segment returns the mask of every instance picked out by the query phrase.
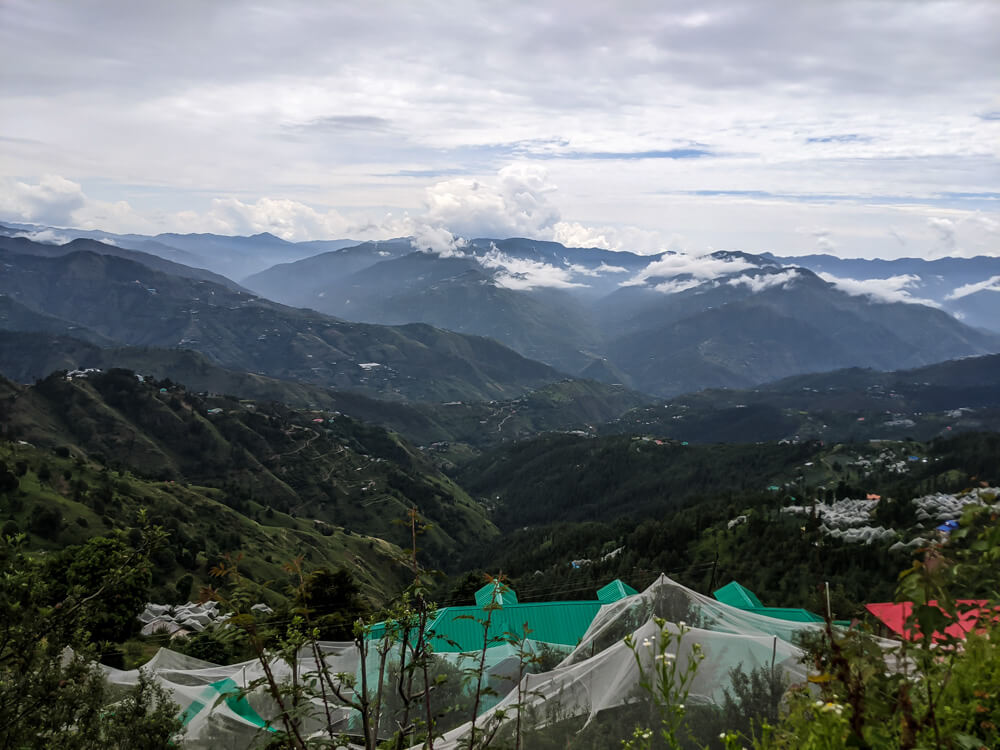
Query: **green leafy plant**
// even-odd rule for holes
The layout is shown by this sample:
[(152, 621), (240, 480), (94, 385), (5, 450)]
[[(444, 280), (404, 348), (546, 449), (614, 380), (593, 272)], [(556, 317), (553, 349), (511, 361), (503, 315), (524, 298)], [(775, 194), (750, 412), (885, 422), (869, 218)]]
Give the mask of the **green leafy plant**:
[(682, 737), (690, 733), (681, 731), (685, 728), (686, 703), (699, 663), (705, 658), (701, 646), (696, 642), (691, 645), (689, 653), (683, 651), (684, 637), (690, 630), (683, 621), (678, 623), (675, 630), (662, 618), (653, 618), (657, 630), (654, 635), (638, 642), (631, 634), (625, 638), (625, 644), (632, 652), (639, 674), (639, 686), (651, 700), (659, 724), (636, 727), (631, 738), (622, 741), (625, 750), (649, 750), (655, 733), (668, 748), (681, 748)]

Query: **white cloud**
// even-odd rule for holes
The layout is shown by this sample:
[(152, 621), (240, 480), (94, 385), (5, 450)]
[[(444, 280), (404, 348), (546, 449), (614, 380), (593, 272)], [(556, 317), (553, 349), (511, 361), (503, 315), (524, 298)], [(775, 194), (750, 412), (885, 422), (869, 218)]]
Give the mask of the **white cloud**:
[(7, 216), (12, 216), (24, 221), (67, 226), (73, 223), (75, 213), (85, 205), (86, 199), (79, 184), (57, 175), (45, 175), (35, 184), (8, 179), (0, 183), (0, 212)]
[(516, 290), (528, 290), (538, 287), (561, 288), (583, 287), (588, 285), (573, 281), (571, 270), (532, 260), (513, 257), (501, 252), (495, 246), (478, 260), (486, 268), (496, 271), (494, 281), (499, 286)]
[(907, 246), (907, 240), (904, 234), (895, 228), (891, 226), (888, 230), (888, 234), (901, 246)]
[[(982, 0), (790, 3), (785, 0), (721, 0), (706, 11), (696, 2), (600, 4), (473, 4), (458, 14), (447, 4), (357, 4), (347, 13), (337, 5), (304, 2), (126, 3), (119, 1), (12, 0), (0, 3), (0, 68), (18, 73), (0, 77), (0, 112), (8, 113), (0, 140), (0, 173), (22, 181), (51, 172), (100, 189), (100, 198), (127, 198), (139, 219), (108, 210), (84, 215), (49, 194), (44, 212), (28, 202), (5, 214), (51, 223), (103, 218), (107, 230), (124, 231), (140, 223), (183, 232), (179, 216), (205, 217), (211, 197), (234, 198), (251, 207), (265, 197), (293, 201), (325, 215), (334, 206), (355, 226), (368, 226), (354, 212), (390, 227), (384, 216), (421, 216), (425, 184), (418, 174), (466, 175), (434, 189), (427, 223), (463, 236), (526, 234), (576, 245), (654, 252), (673, 231), (691, 240), (683, 246), (802, 251), (795, 226), (836, 227), (836, 252), (869, 257), (903, 252), (885, 230), (905, 210), (913, 214), (899, 224), (912, 255), (941, 252), (926, 224), (929, 217), (960, 221), (946, 209), (996, 211), (997, 122), (981, 114), (997, 110), (1000, 4)], [(226, 218), (289, 237), (341, 235), (336, 219), (297, 214), (291, 227), (278, 215)], [(968, 254), (997, 252), (997, 244), (963, 229), (955, 245)], [(513, 160), (522, 172), (546, 165), (541, 183), (524, 173), (498, 179), (497, 170)], [(675, 194), (696, 192), (699, 207)], [(558, 183), (559, 201), (543, 188)]]
[(611, 226), (589, 226), (576, 221), (559, 221), (554, 224), (549, 238), (568, 247), (592, 247), (616, 251), (624, 250), (642, 254), (650, 254), (662, 251), (670, 245), (675, 238), (665, 239), (661, 232), (629, 225)]
[(46, 244), (62, 245), (72, 241), (73, 237), (64, 234), (57, 230), (48, 228), (37, 231), (26, 231), (15, 234), (16, 237), (23, 237), (35, 242)]
[(567, 264), (567, 269), (578, 275), (593, 277), (598, 277), (605, 274), (614, 273), (627, 273), (629, 269), (619, 266), (613, 266), (603, 262), (598, 267), (592, 268), (577, 264)]
[(957, 288), (944, 298), (950, 300), (959, 299), (981, 291), (991, 291), (1000, 292), (1000, 274), (984, 281), (967, 284)]
[(705, 283), (703, 280), (695, 279), (673, 279), (653, 286), (654, 291), (666, 294), (676, 293), (698, 287)]
[(822, 253), (831, 253), (835, 250), (836, 246), (831, 237), (832, 234), (830, 230), (824, 229), (817, 229), (812, 232), (812, 236), (815, 238), (817, 247)]
[(127, 201), (108, 202), (90, 198), (84, 192), (80, 184), (61, 176), (51, 174), (43, 176), (35, 183), (0, 178), (0, 216), (13, 217), (21, 221), (65, 227), (95, 229), (113, 226), (119, 231), (142, 231), (150, 228), (150, 223), (136, 212)]
[(412, 246), (417, 250), (434, 253), (442, 257), (465, 257), (462, 248), (466, 242), (460, 237), (456, 238), (450, 231), (441, 227), (432, 227), (422, 223), (414, 229), (411, 241)]
[(852, 296), (864, 296), (876, 302), (920, 304), (935, 307), (941, 307), (938, 303), (929, 299), (918, 298), (911, 295), (910, 289), (919, 286), (921, 282), (920, 277), (912, 274), (906, 274), (882, 279), (878, 278), (870, 279), (855, 279), (844, 277), (838, 277), (826, 272), (816, 274), (825, 281), (832, 284), (841, 291)]
[(252, 203), (246, 203), (234, 197), (212, 199), (210, 210), (203, 216), (192, 217), (194, 222), (208, 231), (233, 234), (252, 234), (268, 232), (289, 241), (350, 236), (351, 223), (335, 210), (320, 212), (300, 202), (287, 199), (261, 198)]
[(758, 293), (769, 288), (783, 286), (798, 277), (799, 273), (794, 268), (777, 273), (766, 273), (754, 275), (743, 274), (738, 277), (728, 279), (724, 282), (731, 286), (745, 286), (749, 288), (752, 293)]
[(1000, 220), (995, 219), (983, 214), (976, 214), (974, 218), (977, 223), (987, 232), (991, 234), (1000, 234)]
[(559, 220), (559, 212), (549, 201), (547, 196), (557, 188), (549, 180), (547, 171), (539, 166), (527, 164), (513, 164), (500, 169), (495, 178), (487, 180), (458, 178), (437, 183), (426, 190), (424, 218), (429, 224), (446, 227), (452, 232), (468, 237), (537, 237), (550, 234), (552, 226)]
[(956, 244), (956, 232), (955, 223), (948, 218), (932, 217), (928, 219), (928, 224), (938, 237), (939, 241), (946, 251), (950, 252), (954, 251)]
[(703, 281), (757, 267), (752, 263), (742, 257), (714, 257), (710, 254), (700, 255), (673, 252), (665, 255), (660, 259), (652, 262), (632, 278), (622, 284), (624, 286), (644, 284), (649, 278), (672, 278), (680, 276), (688, 276)]

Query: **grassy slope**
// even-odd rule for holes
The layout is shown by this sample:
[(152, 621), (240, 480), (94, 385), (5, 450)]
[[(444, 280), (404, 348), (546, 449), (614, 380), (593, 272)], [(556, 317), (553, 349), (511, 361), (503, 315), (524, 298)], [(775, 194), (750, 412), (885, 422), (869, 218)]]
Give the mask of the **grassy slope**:
[(64, 445), (76, 455), (102, 460), (112, 467), (130, 471), (149, 480), (188, 482), (215, 488), (226, 504), (245, 514), (254, 504), (406, 544), (409, 534), (398, 522), (414, 506), (432, 525), (420, 541), (428, 564), (447, 567), (463, 547), (491, 538), (497, 532), (481, 507), (398, 436), (345, 417), (293, 410), (277, 405), (266, 407), (224, 398), (202, 399), (178, 386), (138, 381), (131, 373), (115, 371), (71, 382), (55, 375), (30, 388), (0, 384), (3, 415), (9, 435), (51, 449)]
[[(0, 460), (12, 469), (23, 464), (18, 488), (2, 496), (0, 522), (14, 522), (21, 531), (27, 533), (30, 545), (39, 550), (52, 550), (80, 543), (91, 537), (136, 526), (140, 510), (145, 508), (151, 521), (164, 526), (170, 533), (169, 547), (156, 555), (155, 580), (162, 598), (171, 598), (168, 586), (187, 573), (194, 578), (193, 592), (213, 582), (208, 571), (223, 553), (242, 554), (241, 571), (257, 584), (276, 581), (276, 588), (261, 593), (266, 600), (277, 601), (281, 595), (281, 582), (288, 578), (281, 566), (297, 555), (304, 555), (306, 567), (348, 567), (356, 576), (364, 592), (374, 602), (384, 601), (405, 585), (408, 575), (403, 551), (388, 542), (265, 508), (254, 502), (243, 513), (225, 505), (225, 494), (219, 489), (172, 481), (150, 481), (125, 471), (115, 471), (75, 455), (62, 456), (40, 447), (15, 441), (0, 443)], [(48, 525), (36, 520), (44, 510), (56, 514)]]

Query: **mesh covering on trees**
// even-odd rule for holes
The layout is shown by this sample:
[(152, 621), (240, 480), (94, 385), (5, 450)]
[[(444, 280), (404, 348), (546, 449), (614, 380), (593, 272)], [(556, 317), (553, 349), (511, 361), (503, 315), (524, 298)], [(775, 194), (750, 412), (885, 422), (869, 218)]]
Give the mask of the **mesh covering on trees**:
[[(714, 738), (730, 718), (723, 709), (733, 707), (734, 673), (766, 673), (779, 689), (754, 699), (775, 705), (786, 686), (807, 682), (802, 650), (796, 645), (802, 633), (819, 633), (823, 624), (784, 621), (738, 609), (697, 593), (662, 576), (644, 591), (601, 607), (579, 644), (567, 653), (567, 647), (528, 641), (496, 644), (487, 650), (485, 683), (498, 695), (481, 702), (476, 732), (494, 727), (498, 710), (504, 714), (495, 746), (513, 746), (509, 738), (520, 712), (522, 730), (533, 738), (522, 747), (547, 747), (546, 733), (552, 736), (552, 746), (565, 747), (567, 734), (575, 736), (574, 747), (611, 747), (630, 734), (637, 720), (651, 716), (648, 700), (639, 686), (640, 670), (635, 656), (623, 640), (631, 634), (641, 663), (647, 668), (653, 663), (654, 651), (641, 645), (645, 639), (655, 640), (660, 630), (653, 618), (662, 618), (671, 632), (686, 628), (675, 657), (681, 670), (692, 656), (691, 646), (698, 643), (704, 656), (691, 683), (687, 703), (694, 716)], [(238, 691), (264, 675), (258, 660), (219, 667), (163, 649), (146, 667), (182, 708), (186, 729), (183, 748), (246, 748), (267, 744), (266, 718), (277, 716), (274, 702), (261, 687), (241, 698)], [(432, 674), (444, 673), (448, 678), (435, 693), (435, 712), (443, 713), (446, 731), (433, 745), (439, 750), (456, 750), (469, 744), (472, 687), (461, 671), (477, 667), (482, 652), (436, 654)], [(360, 674), (359, 654), (353, 643), (319, 643), (319, 648), (330, 673)], [(359, 734), (358, 715), (346, 707), (332, 706), (329, 714), (338, 733)], [(397, 724), (399, 705), (387, 696), (379, 731), (388, 737)], [(302, 728), (305, 733), (325, 731), (327, 711), (318, 702), (311, 720)], [(106, 668), (109, 681), (124, 686), (135, 684), (139, 674)], [(312, 653), (301, 653), (299, 663), (300, 673), (315, 672), (318, 664)], [(368, 685), (377, 683), (377, 654), (372, 650), (368, 657)], [(290, 678), (291, 668), (282, 661), (269, 664), (278, 680)], [(386, 673), (391, 681), (399, 678), (390, 656)], [(525, 653), (543, 657), (526, 666)], [(525, 676), (518, 687), (517, 675), (533, 671)], [(395, 695), (394, 685), (385, 694)]]

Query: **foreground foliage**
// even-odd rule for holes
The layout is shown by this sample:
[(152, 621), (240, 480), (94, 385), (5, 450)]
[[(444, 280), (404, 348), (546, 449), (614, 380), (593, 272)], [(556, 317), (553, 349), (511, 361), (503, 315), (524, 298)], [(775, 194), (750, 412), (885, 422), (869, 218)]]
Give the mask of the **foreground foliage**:
[[(143, 677), (132, 692), (115, 695), (95, 661), (98, 653), (93, 636), (120, 627), (121, 609), (112, 605), (120, 589), (128, 600), (138, 582), (148, 578), (148, 552), (160, 541), (151, 531), (137, 549), (131, 549), (116, 539), (103, 539), (82, 550), (65, 581), (52, 577), (50, 567), (32, 558), (23, 550), (23, 538), (0, 538), (0, 607), (5, 614), (0, 620), (0, 746), (16, 748), (124, 749), (149, 750), (169, 747), (181, 727), (176, 708), (158, 685)], [(89, 566), (104, 564), (104, 578), (98, 583), (86, 573)]]

